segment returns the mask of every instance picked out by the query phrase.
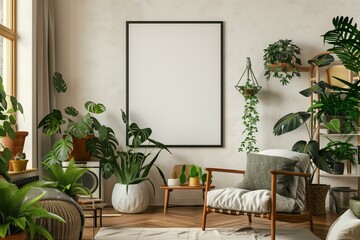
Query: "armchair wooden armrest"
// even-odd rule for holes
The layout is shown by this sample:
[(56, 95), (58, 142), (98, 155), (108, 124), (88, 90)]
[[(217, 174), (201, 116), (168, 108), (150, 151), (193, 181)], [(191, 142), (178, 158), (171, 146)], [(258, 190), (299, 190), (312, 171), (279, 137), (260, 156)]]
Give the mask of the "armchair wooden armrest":
[(309, 173), (294, 172), (288, 171), (272, 170), (270, 172), (271, 174), (280, 175), (285, 175), (296, 176), (303, 177), (307, 178), (305, 177), (309, 177), (312, 175)]
[(245, 170), (226, 169), (221, 168), (206, 168), (204, 169), (208, 172), (206, 182), (205, 195), (206, 197), (207, 193), (210, 189), (212, 173), (213, 172), (232, 173), (240, 174), (244, 174), (245, 172)]
[(232, 173), (243, 174), (245, 173), (245, 170), (240, 170), (230, 169), (214, 168), (205, 168), (205, 170), (209, 172), (209, 173), (214, 172)]

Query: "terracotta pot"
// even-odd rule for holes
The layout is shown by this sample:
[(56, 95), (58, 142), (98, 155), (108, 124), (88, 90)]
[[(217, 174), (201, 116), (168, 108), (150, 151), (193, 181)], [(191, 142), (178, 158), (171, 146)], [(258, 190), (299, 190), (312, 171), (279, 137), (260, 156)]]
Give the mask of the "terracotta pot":
[(86, 141), (94, 137), (94, 135), (89, 135), (84, 138), (80, 139), (73, 136), (73, 150), (70, 154), (69, 157), (71, 160), (72, 156), (76, 162), (79, 161), (89, 161), (91, 157), (91, 155), (86, 149)]
[[(0, 143), (5, 147), (9, 148), (12, 153), (12, 159), (15, 159), (16, 154), (19, 153), (23, 152), (23, 149), (26, 137), (29, 133), (26, 131), (18, 131), (15, 133), (15, 137), (13, 141), (9, 136), (8, 138), (8, 136), (0, 138)], [(9, 164), (9, 171), (13, 171), (12, 164)]]
[(4, 238), (1, 238), (0, 236), (0, 240), (25, 240), (26, 238), (26, 233), (24, 232), (20, 232), (20, 233), (9, 235)]

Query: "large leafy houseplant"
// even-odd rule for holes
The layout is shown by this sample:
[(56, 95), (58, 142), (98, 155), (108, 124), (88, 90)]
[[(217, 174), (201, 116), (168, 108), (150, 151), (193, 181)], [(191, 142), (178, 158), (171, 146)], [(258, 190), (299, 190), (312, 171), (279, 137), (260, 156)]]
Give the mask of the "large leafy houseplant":
[[(62, 111), (58, 109), (54, 109), (42, 119), (38, 125), (46, 135), (51, 136), (57, 133), (63, 133), (67, 136), (59, 140), (54, 143), (52, 150), (43, 157), (43, 161), (47, 163), (50, 162), (51, 164), (58, 163), (69, 159), (69, 155), (73, 149), (73, 142), (74, 138), (83, 139), (90, 134), (96, 134), (99, 130), (101, 125), (95, 117), (95, 114), (100, 114), (106, 111), (106, 109), (104, 105), (100, 103), (96, 103), (92, 101), (88, 101), (83, 105), (86, 111), (85, 115), (78, 120), (79, 116), (79, 111), (70, 105)], [(55, 72), (52, 78), (55, 89), (59, 93), (66, 93), (67, 89), (66, 83), (60, 73)]]
[[(17, 118), (16, 113), (23, 113), (23, 107), (14, 96), (8, 95), (5, 90), (2, 77), (0, 75), (0, 118), (1, 122), (0, 127), (0, 139), (7, 136), (14, 141), (16, 131), (15, 127), (17, 122)], [(12, 157), (13, 154), (10, 149), (0, 144), (3, 152), (3, 154), (0, 154), (0, 175), (9, 180), (8, 172), (9, 168), (9, 161)]]
[(314, 120), (311, 116), (311, 112), (299, 111), (300, 112), (290, 113), (284, 116), (275, 123), (273, 130), (273, 132), (276, 136), (285, 134), (293, 131), (297, 129), (302, 126), (305, 126), (309, 136), (309, 140), (300, 140), (295, 143), (292, 148), (293, 151), (304, 153), (308, 154), (312, 160), (315, 166), (313, 166), (313, 173), (311, 179), (312, 182), (316, 169), (318, 168), (331, 174), (332, 170), (329, 166), (329, 162), (332, 161), (332, 156), (329, 152), (327, 148), (320, 148), (319, 142), (314, 139), (317, 128), (310, 129), (310, 124), (314, 125)]
[(287, 85), (292, 78), (296, 76), (300, 78), (300, 73), (299, 66), (301, 66), (300, 53), (300, 48), (296, 45), (291, 42), (293, 41), (288, 39), (282, 40), (282, 39), (271, 44), (264, 50), (264, 54), (263, 58), (264, 62), (265, 72), (266, 79), (268, 80), (272, 77), (280, 79), (281, 85)]
[[(166, 186), (166, 181), (163, 173), (159, 167), (155, 165), (155, 163), (160, 153), (164, 150), (170, 152), (165, 145), (150, 138), (152, 131), (150, 128), (141, 128), (135, 123), (129, 123), (126, 115), (122, 110), (122, 117), (123, 121), (127, 126), (127, 136), (131, 144), (126, 150), (120, 151), (116, 151), (116, 144), (113, 132), (108, 129), (104, 129), (104, 137), (94, 138), (94, 143), (88, 146), (95, 157), (99, 158), (101, 162), (101, 168), (103, 172), (103, 176), (106, 180), (114, 174), (118, 182), (126, 185), (135, 184), (145, 181), (149, 181), (155, 191), (154, 186), (148, 175), (152, 167), (155, 166)], [(143, 144), (149, 145), (143, 153), (139, 150)], [(151, 155), (153, 151), (157, 151), (155, 155), (148, 162), (147, 160)]]
[(26, 185), (19, 189), (16, 185), (8, 182), (4, 180), (0, 180), (0, 239), (8, 235), (15, 234), (24, 231), (28, 233), (30, 239), (33, 239), (36, 234), (42, 235), (48, 239), (52, 239), (51, 234), (42, 226), (36, 223), (36, 219), (43, 218), (49, 218), (64, 222), (62, 218), (43, 209), (38, 203), (45, 194), (45, 192), (31, 199), (26, 200), (26, 197), (33, 186), (38, 186), (38, 183), (33, 183)]

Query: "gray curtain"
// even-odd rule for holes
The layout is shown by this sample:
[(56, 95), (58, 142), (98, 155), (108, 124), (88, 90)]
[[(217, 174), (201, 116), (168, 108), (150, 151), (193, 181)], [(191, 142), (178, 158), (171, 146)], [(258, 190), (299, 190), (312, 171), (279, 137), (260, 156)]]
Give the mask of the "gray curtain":
[[(36, 62), (37, 102), (37, 123), (47, 114), (48, 114), (55, 104), (55, 97), (51, 80), (52, 76), (55, 71), (55, 51), (54, 8), (54, 4), (53, 0), (35, 0), (36, 32)], [(51, 139), (43, 134), (40, 129), (37, 132), (37, 149), (38, 169), (42, 169), (41, 159), (51, 148)]]

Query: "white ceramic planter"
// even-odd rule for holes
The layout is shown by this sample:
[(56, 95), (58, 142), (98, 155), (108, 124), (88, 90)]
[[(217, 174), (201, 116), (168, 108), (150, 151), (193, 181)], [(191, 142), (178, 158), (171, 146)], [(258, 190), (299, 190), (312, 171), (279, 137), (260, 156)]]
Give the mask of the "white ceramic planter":
[(145, 182), (142, 182), (138, 184), (132, 184), (128, 186), (128, 192), (126, 192), (126, 184), (116, 183), (113, 189), (112, 196), (112, 204), (115, 210), (119, 212), (126, 213), (137, 213), (145, 211), (149, 204), (149, 192)]

